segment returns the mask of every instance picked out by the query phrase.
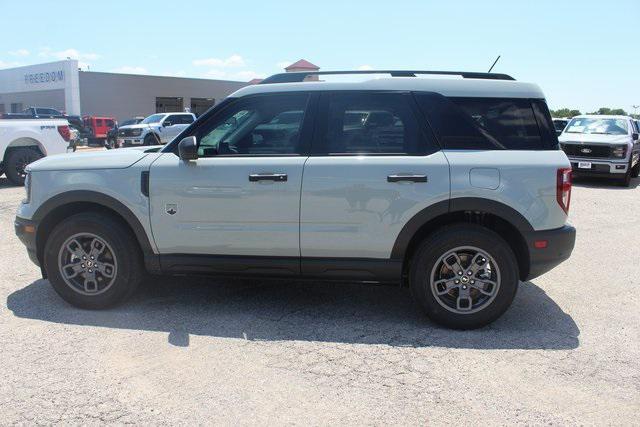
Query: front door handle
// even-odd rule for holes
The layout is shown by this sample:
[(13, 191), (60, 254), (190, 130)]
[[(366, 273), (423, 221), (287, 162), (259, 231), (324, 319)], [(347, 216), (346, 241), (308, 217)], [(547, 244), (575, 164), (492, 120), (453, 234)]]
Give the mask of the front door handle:
[(263, 174), (249, 174), (249, 182), (267, 181), (286, 182), (288, 178), (287, 174), (281, 173), (267, 173)]
[(417, 174), (396, 174), (387, 176), (387, 181), (391, 183), (406, 181), (409, 182), (427, 182), (428, 180), (427, 175)]

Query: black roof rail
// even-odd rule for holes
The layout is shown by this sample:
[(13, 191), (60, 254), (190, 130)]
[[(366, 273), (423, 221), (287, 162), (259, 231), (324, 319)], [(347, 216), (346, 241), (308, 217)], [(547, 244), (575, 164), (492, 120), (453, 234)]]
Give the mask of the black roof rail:
[(359, 70), (357, 71), (309, 71), (291, 72), (275, 74), (263, 80), (260, 84), (284, 83), (303, 82), (308, 76), (323, 75), (339, 75), (382, 74), (388, 74), (392, 77), (416, 77), (416, 75), (453, 75), (460, 76), (464, 78), (497, 80), (515, 80), (514, 78), (506, 74), (481, 72), (447, 71), (428, 71), (406, 70)]

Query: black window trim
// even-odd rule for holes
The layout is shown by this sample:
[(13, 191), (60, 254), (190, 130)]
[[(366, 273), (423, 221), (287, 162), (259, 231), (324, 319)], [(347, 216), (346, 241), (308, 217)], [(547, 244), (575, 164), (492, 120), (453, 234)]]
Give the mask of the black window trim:
[[(545, 144), (545, 148), (536, 151), (553, 151), (559, 149), (555, 129), (552, 133), (551, 141), (548, 141), (543, 131), (545, 127), (541, 126), (539, 114), (545, 114), (535, 109), (535, 101), (544, 103), (546, 107), (546, 100), (542, 98), (516, 97), (484, 96), (450, 96), (444, 95), (438, 92), (430, 91), (412, 91), (419, 112), (429, 126), (437, 142), (442, 149), (446, 150), (440, 134), (433, 127), (427, 113), (420, 108), (416, 96), (423, 94), (438, 95), (442, 96), (453, 103), (452, 98), (462, 98), (466, 99), (470, 98), (489, 99), (493, 99), (509, 101), (528, 101), (536, 122), (541, 142)], [(528, 151), (526, 150), (517, 150), (496, 146), (492, 149), (462, 148), (451, 149), (451, 150), (462, 151)], [(547, 145), (551, 142), (551, 146)]]
[[(413, 96), (411, 91), (401, 90), (372, 90), (335, 90), (319, 91), (320, 97), (317, 109), (316, 125), (313, 134), (310, 156), (315, 157), (422, 157), (430, 155), (441, 150), (440, 145), (430, 126), (425, 121)], [(325, 150), (323, 146), (324, 136), (328, 126), (328, 120), (329, 112), (328, 107), (331, 96), (336, 94), (353, 94), (357, 95), (368, 94), (400, 94), (405, 98), (419, 129), (421, 140), (419, 143), (422, 149), (415, 153), (332, 153)], [(431, 140), (434, 144), (429, 144)]]
[(211, 120), (215, 120), (229, 109), (234, 107), (239, 102), (245, 102), (251, 99), (275, 96), (280, 95), (307, 95), (307, 102), (300, 131), (300, 153), (274, 154), (218, 154), (214, 157), (232, 157), (236, 158), (243, 157), (308, 157), (310, 152), (312, 134), (315, 126), (315, 117), (317, 114), (317, 106), (319, 95), (319, 91), (279, 91), (277, 92), (269, 92), (254, 94), (236, 98), (227, 98), (204, 114), (199, 117), (192, 123), (169, 144), (165, 148), (162, 152), (170, 152), (178, 156), (178, 145), (180, 140), (190, 136), (198, 136), (199, 129), (207, 124)]

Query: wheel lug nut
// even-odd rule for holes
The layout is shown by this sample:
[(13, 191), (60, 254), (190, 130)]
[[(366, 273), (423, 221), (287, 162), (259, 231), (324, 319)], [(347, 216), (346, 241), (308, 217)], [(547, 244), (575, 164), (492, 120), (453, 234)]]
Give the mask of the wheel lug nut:
[(85, 264), (81, 264), (81, 267), (84, 268), (85, 268)]
[(460, 272), (459, 270), (458, 275), (462, 275), (463, 274), (461, 270)]
[(90, 272), (88, 273), (92, 273), (92, 269), (87, 270)]
[(453, 283), (458, 284), (461, 282), (459, 280), (454, 280), (456, 281)]
[(470, 281), (471, 284), (475, 284), (475, 281), (473, 280)]
[(469, 271), (468, 270), (467, 275), (472, 275), (472, 273), (473, 272)]

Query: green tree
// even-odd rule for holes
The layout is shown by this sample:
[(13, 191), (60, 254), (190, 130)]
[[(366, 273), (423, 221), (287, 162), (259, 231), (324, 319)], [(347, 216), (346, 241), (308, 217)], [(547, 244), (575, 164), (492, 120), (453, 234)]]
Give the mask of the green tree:
[(576, 109), (563, 108), (556, 110), (552, 110), (550, 111), (552, 116), (558, 118), (563, 117), (573, 117), (581, 114), (581, 112)]
[(604, 115), (628, 115), (626, 111), (624, 109), (618, 108), (613, 109), (611, 108), (605, 107), (601, 107), (596, 111), (589, 114)]

